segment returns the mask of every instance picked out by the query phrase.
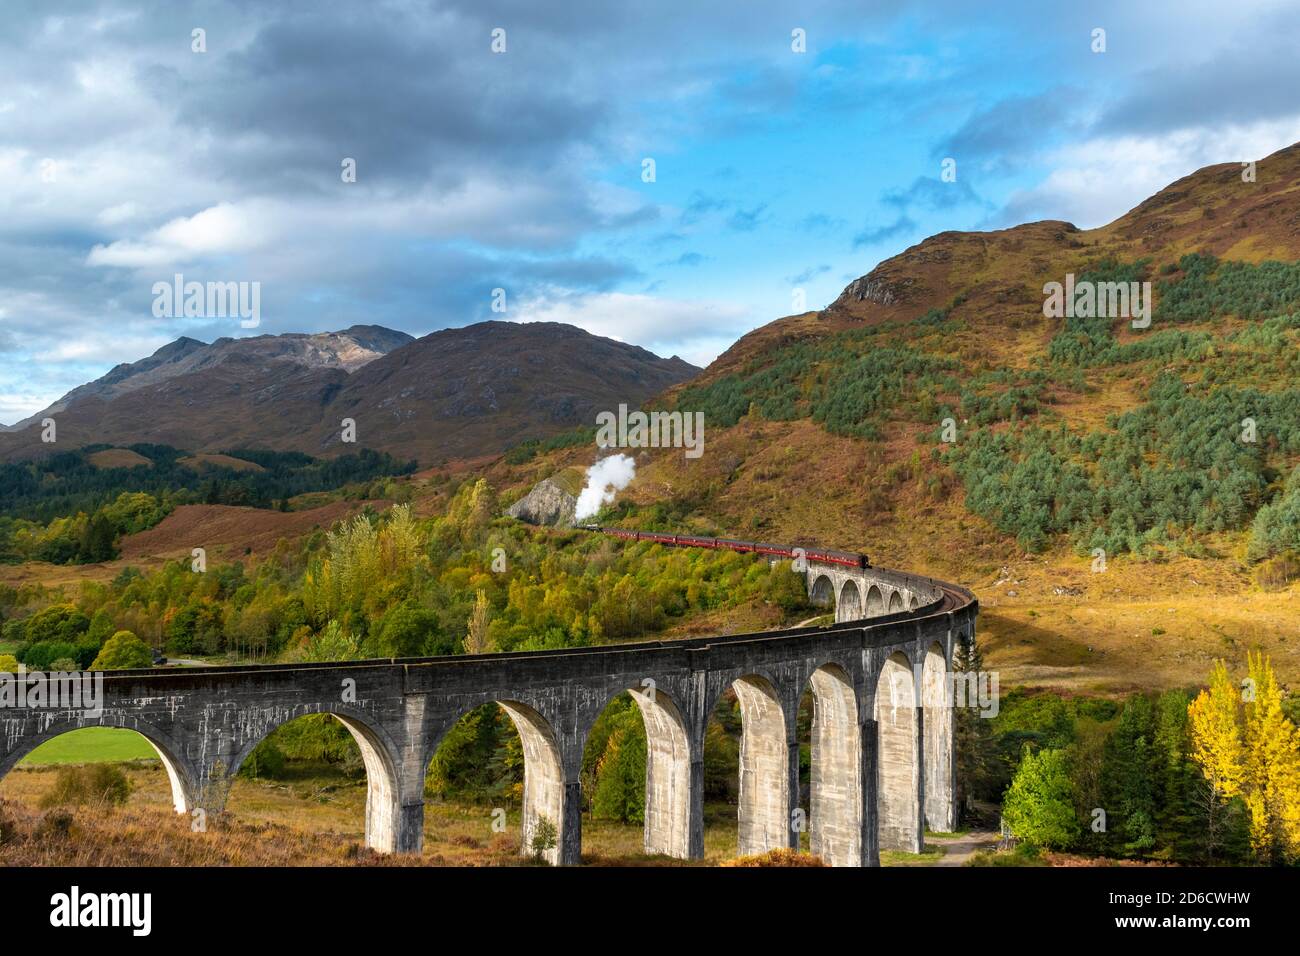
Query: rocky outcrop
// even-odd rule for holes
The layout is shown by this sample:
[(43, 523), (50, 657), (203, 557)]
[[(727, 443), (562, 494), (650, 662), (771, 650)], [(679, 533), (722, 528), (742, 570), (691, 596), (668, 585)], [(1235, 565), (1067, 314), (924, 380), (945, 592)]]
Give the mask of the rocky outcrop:
[(910, 276), (893, 279), (880, 276), (877, 270), (854, 281), (844, 290), (843, 296), (862, 301), (867, 301), (886, 306), (906, 301), (909, 297), (915, 282)]
[(574, 522), (577, 500), (575, 496), (567, 492), (554, 479), (548, 478), (537, 483), (526, 496), (507, 509), (508, 516), (536, 525), (569, 526)]

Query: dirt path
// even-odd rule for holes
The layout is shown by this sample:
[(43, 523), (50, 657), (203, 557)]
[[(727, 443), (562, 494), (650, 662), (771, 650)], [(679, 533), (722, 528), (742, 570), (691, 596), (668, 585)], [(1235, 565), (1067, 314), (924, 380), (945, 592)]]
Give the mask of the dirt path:
[(940, 867), (963, 866), (975, 852), (997, 846), (999, 838), (997, 833), (989, 831), (973, 831), (963, 835), (951, 837), (926, 837), (926, 843), (945, 847), (945, 853), (935, 865)]

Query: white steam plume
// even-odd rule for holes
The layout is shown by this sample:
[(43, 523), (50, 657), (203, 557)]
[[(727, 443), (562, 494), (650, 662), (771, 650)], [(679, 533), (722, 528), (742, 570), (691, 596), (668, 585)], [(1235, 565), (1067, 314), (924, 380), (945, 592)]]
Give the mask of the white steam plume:
[(577, 500), (574, 520), (581, 521), (595, 515), (602, 505), (613, 503), (617, 493), (627, 486), (635, 476), (635, 460), (626, 454), (616, 454), (597, 461), (587, 470), (586, 483)]

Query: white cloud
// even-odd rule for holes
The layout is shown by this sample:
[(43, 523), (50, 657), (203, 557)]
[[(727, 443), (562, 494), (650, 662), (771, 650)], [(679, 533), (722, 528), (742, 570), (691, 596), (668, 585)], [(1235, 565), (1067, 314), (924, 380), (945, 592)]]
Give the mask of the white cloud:
[(205, 255), (220, 255), (250, 251), (264, 244), (267, 231), (263, 224), (261, 204), (255, 203), (239, 205), (222, 203), (206, 209), (192, 216), (175, 218), (147, 235), (142, 241), (120, 240), (107, 245), (95, 245), (87, 259), (87, 264), (95, 266), (120, 266), (134, 268), (191, 262)]
[(20, 393), (2, 392), (0, 396), (0, 422), (11, 424), (21, 420), (48, 406), (52, 400), (47, 396)]
[(131, 220), (139, 214), (139, 208), (135, 202), (125, 202), (103, 209), (96, 217), (97, 221), (105, 225), (115, 225)]
[(66, 341), (45, 352), (36, 353), (34, 357), (39, 361), (54, 363), (97, 363), (114, 364), (135, 361), (152, 353), (173, 339), (167, 335), (123, 335), (119, 333), (111, 336), (89, 336)]
[(1111, 222), (1169, 184), (1205, 166), (1225, 162), (1257, 160), (1300, 139), (1300, 118), (1223, 128), (1182, 130), (1156, 136), (1098, 137), (1055, 150), (1043, 159), (1052, 170), (1038, 186), (1014, 192), (995, 220), (998, 225), (1011, 225), (1041, 219), (1064, 219), (1084, 228), (1094, 228)]
[(756, 324), (749, 309), (730, 303), (683, 300), (640, 294), (608, 292), (565, 296), (549, 300), (538, 300), (522, 304), (512, 319), (521, 322), (558, 322), (575, 326), (593, 334), (642, 346), (663, 356), (675, 354), (697, 365), (706, 365), (738, 337)]

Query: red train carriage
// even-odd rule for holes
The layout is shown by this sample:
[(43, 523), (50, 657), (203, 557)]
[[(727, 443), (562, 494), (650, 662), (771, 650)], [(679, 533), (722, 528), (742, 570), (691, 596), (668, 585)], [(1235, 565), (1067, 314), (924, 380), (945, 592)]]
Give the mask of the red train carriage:
[(640, 532), (636, 535), (638, 540), (648, 541), (668, 545), (675, 545), (678, 543), (677, 536), (658, 532)]

